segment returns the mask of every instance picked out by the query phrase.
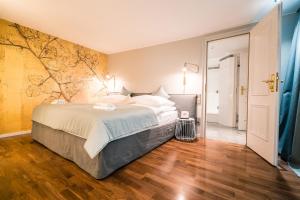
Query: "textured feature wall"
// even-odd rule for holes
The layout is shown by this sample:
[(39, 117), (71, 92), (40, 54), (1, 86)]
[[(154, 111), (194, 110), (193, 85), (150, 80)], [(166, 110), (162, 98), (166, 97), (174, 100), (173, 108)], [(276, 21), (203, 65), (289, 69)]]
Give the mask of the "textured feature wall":
[(68, 102), (78, 102), (86, 103), (95, 101), (100, 96), (106, 93), (106, 85), (102, 76), (106, 73), (107, 59), (106, 55), (95, 51), (63, 40), (17, 24), (0, 19), (0, 133), (6, 133), (31, 129), (31, 114), (34, 107), (42, 103), (48, 103), (57, 99), (64, 99)]

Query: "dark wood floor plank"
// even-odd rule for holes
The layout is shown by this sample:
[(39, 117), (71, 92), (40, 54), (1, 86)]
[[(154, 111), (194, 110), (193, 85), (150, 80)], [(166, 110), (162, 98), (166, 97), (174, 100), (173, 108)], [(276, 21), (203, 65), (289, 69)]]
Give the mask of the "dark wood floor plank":
[(0, 199), (59, 199), (63, 200), (102, 199), (106, 200), (117, 199), (156, 199), (160, 200), (169, 199), (252, 199), (256, 200), (263, 199), (278, 199), (282, 200), (295, 199), (300, 199), (300, 178), (296, 177), (291, 171), (283, 169), (280, 170), (270, 165), (252, 151), (244, 146), (208, 140), (199, 140), (193, 143), (186, 143), (174, 140), (169, 141), (141, 158), (120, 169), (104, 180), (96, 180), (73, 163), (59, 156), (36, 142), (32, 141), (31, 136), (24, 136), (14, 138), (0, 139)]

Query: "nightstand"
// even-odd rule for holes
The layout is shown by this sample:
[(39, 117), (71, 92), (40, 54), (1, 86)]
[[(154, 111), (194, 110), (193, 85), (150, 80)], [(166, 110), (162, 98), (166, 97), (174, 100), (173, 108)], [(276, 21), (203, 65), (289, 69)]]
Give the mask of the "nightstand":
[(196, 129), (195, 124), (195, 119), (193, 118), (181, 119), (183, 118), (179, 118), (176, 120), (175, 135), (176, 139), (183, 141), (187, 141), (189, 142), (195, 140), (197, 137)]

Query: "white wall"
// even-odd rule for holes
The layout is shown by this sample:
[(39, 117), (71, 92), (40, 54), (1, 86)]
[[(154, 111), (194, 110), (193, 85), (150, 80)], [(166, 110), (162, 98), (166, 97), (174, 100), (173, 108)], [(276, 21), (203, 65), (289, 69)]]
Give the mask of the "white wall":
[[(160, 85), (164, 86), (168, 93), (173, 94), (183, 93), (183, 78), (182, 69), (185, 62), (188, 62), (200, 65), (200, 69), (198, 74), (192, 73), (191, 72), (187, 73), (187, 80), (186, 93), (191, 93), (202, 94), (202, 75), (203, 67), (202, 61), (205, 59), (206, 55), (201, 53), (204, 53), (203, 44), (206, 39), (212, 39), (215, 37), (227, 37), (234, 34), (240, 34), (244, 31), (249, 29), (254, 25), (247, 25), (202, 36), (169, 43), (134, 50), (108, 55), (108, 72), (112, 74), (116, 75), (117, 79), (121, 79), (126, 88), (134, 92), (151, 92), (157, 89)], [(198, 105), (198, 117), (201, 117), (201, 105)]]
[(218, 114), (219, 100), (219, 93), (216, 92), (220, 90), (219, 82), (220, 84), (220, 78), (219, 69), (208, 69), (207, 74), (207, 114)]
[[(207, 112), (206, 116), (207, 118), (207, 122), (213, 122), (217, 123), (218, 122), (219, 108), (219, 93), (215, 92), (218, 91), (219, 91), (219, 84), (220, 76), (219, 69), (208, 69), (207, 74), (207, 107), (206, 112)], [(218, 66), (218, 62), (217, 60), (217, 65), (209, 65), (211, 59), (208, 60), (208, 64), (209, 68), (211, 66), (215, 67)]]
[[(156, 46), (135, 50), (109, 55), (108, 64), (109, 72), (116, 75), (116, 77), (122, 80), (125, 87), (130, 90), (136, 92), (151, 92), (157, 89), (160, 85), (164, 86), (168, 93), (179, 94), (183, 93), (183, 76), (182, 69), (185, 62), (188, 62), (200, 65), (201, 55), (201, 37), (189, 39)], [(186, 93), (201, 93), (202, 82), (201, 75), (202, 69), (200, 69), (200, 73), (196, 74), (191, 72), (187, 72), (187, 78)]]
[(220, 70), (219, 72), (222, 78), (219, 83), (219, 108), (218, 123), (219, 123), (225, 126), (231, 127), (235, 127), (236, 121), (236, 85), (237, 73), (236, 75), (237, 65), (236, 56), (232, 57), (230, 57), (225, 59), (220, 62)]

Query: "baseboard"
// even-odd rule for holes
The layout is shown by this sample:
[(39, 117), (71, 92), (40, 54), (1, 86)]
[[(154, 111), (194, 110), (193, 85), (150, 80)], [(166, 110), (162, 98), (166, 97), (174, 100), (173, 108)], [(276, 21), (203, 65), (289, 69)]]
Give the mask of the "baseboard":
[(14, 132), (10, 133), (0, 134), (0, 139), (3, 138), (13, 137), (16, 136), (30, 134), (31, 132), (31, 130), (27, 130), (25, 131)]

